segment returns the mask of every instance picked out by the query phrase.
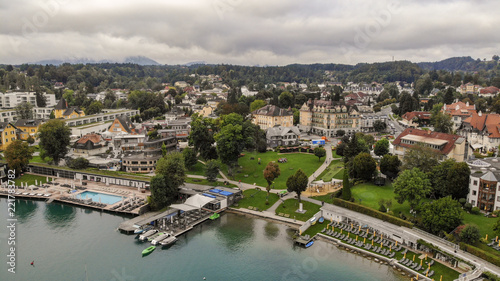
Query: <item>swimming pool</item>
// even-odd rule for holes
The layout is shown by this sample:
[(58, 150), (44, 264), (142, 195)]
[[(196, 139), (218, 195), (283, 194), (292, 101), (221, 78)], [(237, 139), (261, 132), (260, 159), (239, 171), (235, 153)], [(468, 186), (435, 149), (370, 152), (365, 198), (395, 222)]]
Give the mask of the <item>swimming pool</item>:
[(122, 199), (122, 197), (114, 195), (112, 195), (101, 193), (89, 191), (85, 191), (78, 195), (77, 196), (78, 199), (84, 199), (89, 198), (94, 202), (100, 202), (106, 204), (114, 204), (118, 202)]

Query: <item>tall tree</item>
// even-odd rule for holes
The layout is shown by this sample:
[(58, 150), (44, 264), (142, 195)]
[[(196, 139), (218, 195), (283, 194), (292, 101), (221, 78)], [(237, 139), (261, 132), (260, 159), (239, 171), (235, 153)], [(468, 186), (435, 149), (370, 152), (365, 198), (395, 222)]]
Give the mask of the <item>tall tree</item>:
[(453, 103), (455, 99), (454, 95), (454, 91), (452, 87), (448, 87), (443, 98), (443, 102), (448, 105)]
[(318, 156), (318, 161), (320, 161), (320, 159), (326, 155), (326, 150), (322, 147), (316, 147), (314, 150), (314, 154), (317, 158)]
[(219, 133), (215, 135), (215, 139), (217, 143), (217, 153), (222, 163), (226, 164), (228, 167), (228, 173), (232, 176), (232, 168), (235, 163), (237, 163), (239, 156), (243, 150), (245, 146), (245, 144), (242, 132), (242, 126), (240, 125), (226, 124), (228, 125), (223, 126)]
[(350, 175), (354, 178), (361, 179), (367, 181), (372, 180), (376, 172), (376, 168), (377, 166), (375, 161), (369, 153), (361, 153), (354, 157), (352, 164), (352, 170)]
[(396, 199), (400, 205), (401, 204), (406, 201), (408, 201), (412, 209), (416, 208), (421, 200), (425, 198), (432, 190), (431, 184), (425, 173), (421, 171), (417, 168), (414, 168), (410, 170), (404, 170), (394, 182), (393, 185), (396, 196)]
[(374, 150), (375, 155), (380, 156), (387, 155), (385, 154), (389, 153), (389, 141), (385, 138), (383, 138), (378, 141), (377, 141), (375, 145)]
[(373, 122), (373, 127), (376, 132), (382, 132), (386, 130), (387, 126), (387, 125), (384, 121), (380, 120), (377, 120)]
[(454, 229), (462, 223), (463, 212), (460, 203), (454, 200), (448, 196), (429, 203), (424, 204), (421, 208), (421, 212), (422, 224), (424, 229), (434, 234), (439, 234), (442, 232), (446, 232), (448, 233)]
[(258, 99), (254, 101), (250, 104), (250, 112), (252, 112), (263, 107), (267, 105), (266, 101)]
[(41, 125), (39, 131), (40, 147), (45, 151), (46, 155), (51, 157), (56, 165), (58, 165), (60, 159), (64, 158), (68, 151), (68, 147), (70, 143), (71, 130), (66, 124), (63, 120), (56, 119), (52, 119)]
[(36, 92), (36, 106), (39, 107), (46, 107), (46, 95), (45, 97), (44, 93)]
[(480, 232), (478, 227), (474, 225), (466, 225), (464, 229), (460, 232), (460, 240), (463, 242), (470, 244), (475, 244), (480, 238)]
[(91, 115), (100, 113), (101, 112), (103, 108), (103, 104), (99, 101), (93, 101), (85, 110), (85, 114), (87, 115)]
[(382, 158), (380, 162), (380, 170), (382, 174), (386, 175), (389, 179), (395, 179), (400, 171), (400, 169), (402, 164), (398, 157), (398, 156), (395, 155), (385, 154)]
[(438, 165), (438, 155), (434, 149), (420, 145), (415, 145), (406, 151), (403, 157), (403, 170), (407, 170), (415, 168), (419, 168), (422, 172), (430, 172), (434, 166)]
[(184, 160), (180, 152), (172, 152), (163, 157), (158, 160), (156, 168), (156, 175), (160, 175), (164, 176), (166, 181), (171, 185), (172, 189), (180, 187), (184, 183), (186, 176), (186, 172), (184, 164)]
[(182, 151), (182, 154), (184, 159), (184, 163), (185, 167), (189, 170), (195, 165), (196, 165), (198, 161), (196, 153), (194, 150), (188, 147)]
[(24, 171), (28, 165), (34, 151), (34, 149), (27, 144), (29, 143), (19, 140), (15, 140), (10, 143), (4, 151), (4, 155), (8, 165), (9, 169), (16, 170), (15, 174), (18, 175)]
[(178, 187), (174, 183), (169, 181), (165, 176), (161, 175), (157, 175), (152, 177), (150, 183), (151, 197), (150, 195), (151, 201), (150, 200), (151, 206), (154, 210), (158, 210), (173, 203), (176, 199), (178, 195)]
[(192, 116), (191, 127), (191, 131), (188, 138), (189, 140), (189, 145), (193, 145), (196, 152), (199, 152), (201, 157), (206, 160), (211, 159), (211, 148), (215, 141), (214, 138), (214, 133), (217, 129), (217, 127), (212, 119), (206, 118), (201, 117), (196, 114)]
[(296, 193), (298, 197), (298, 201), (301, 202), (300, 196), (302, 192), (306, 190), (308, 185), (308, 178), (306, 174), (299, 168), (295, 173), (288, 178), (286, 183), (287, 189), (290, 192), (296, 192)]
[(207, 178), (207, 180), (211, 182), (215, 182), (219, 173), (220, 167), (219, 161), (211, 159), (213, 160), (208, 160), (206, 163), (206, 168), (205, 175)]
[(273, 162), (269, 162), (265, 168), (263, 172), (263, 175), (266, 180), (268, 184), (266, 188), (267, 192), (266, 203), (268, 203), (268, 199), (270, 190), (271, 189), (271, 185), (276, 178), (281, 174), (279, 165), (277, 163)]
[(352, 196), (351, 189), (348, 172), (345, 170), (344, 169), (343, 180), (342, 197), (343, 199), (348, 201), (350, 200)]
[(287, 91), (283, 91), (279, 96), (279, 106), (283, 108), (288, 108), (293, 106), (294, 104), (294, 99), (293, 95), (289, 92)]
[(33, 106), (31, 103), (27, 102), (22, 102), (15, 107), (16, 113), (19, 119), (33, 119)]

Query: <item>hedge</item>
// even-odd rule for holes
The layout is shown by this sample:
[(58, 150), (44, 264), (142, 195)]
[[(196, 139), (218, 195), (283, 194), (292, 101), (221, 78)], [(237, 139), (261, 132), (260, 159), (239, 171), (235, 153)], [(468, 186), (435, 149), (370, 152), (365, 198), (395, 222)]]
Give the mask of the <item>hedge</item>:
[(459, 243), (460, 249), (461, 249), (487, 261), (497, 266), (500, 266), (500, 257), (497, 256), (493, 254), (486, 252), (483, 250), (468, 244), (461, 242)]
[(333, 198), (333, 204), (342, 207), (373, 217), (380, 219), (399, 226), (405, 226), (403, 227), (413, 228), (413, 223), (406, 221), (379, 211), (359, 204), (343, 200), (339, 198)]

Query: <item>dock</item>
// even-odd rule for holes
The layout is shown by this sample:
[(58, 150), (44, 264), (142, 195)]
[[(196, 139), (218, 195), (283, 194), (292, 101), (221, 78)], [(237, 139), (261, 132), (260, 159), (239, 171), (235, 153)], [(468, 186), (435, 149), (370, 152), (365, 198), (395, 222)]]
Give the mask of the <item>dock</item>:
[(309, 242), (313, 240), (314, 239), (308, 236), (310, 235), (305, 235), (307, 236), (300, 236), (295, 239), (294, 240), (295, 243), (305, 247)]

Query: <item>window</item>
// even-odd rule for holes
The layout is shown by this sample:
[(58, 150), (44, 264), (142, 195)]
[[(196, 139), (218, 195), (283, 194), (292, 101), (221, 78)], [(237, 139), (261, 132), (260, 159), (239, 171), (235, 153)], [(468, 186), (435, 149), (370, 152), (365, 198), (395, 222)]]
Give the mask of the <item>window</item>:
[(475, 196), (477, 193), (477, 191), (473, 190), (472, 192), (472, 196), (473, 194)]
[(477, 185), (477, 180), (474, 180), (473, 185)]

